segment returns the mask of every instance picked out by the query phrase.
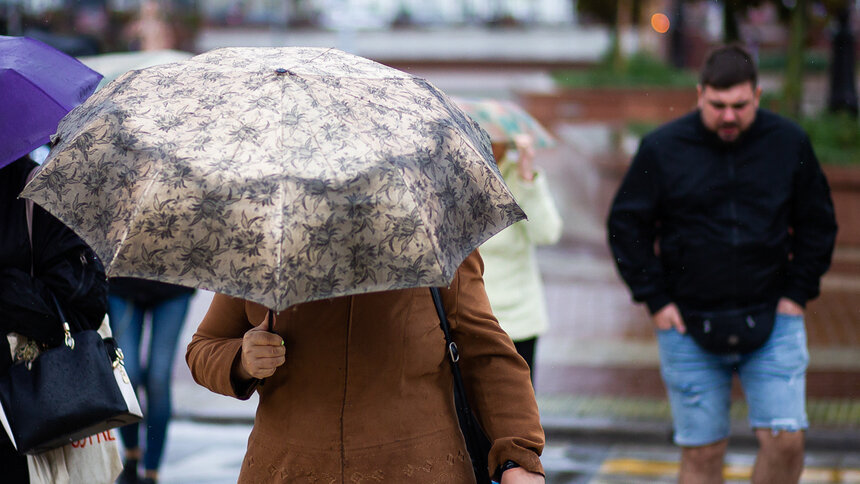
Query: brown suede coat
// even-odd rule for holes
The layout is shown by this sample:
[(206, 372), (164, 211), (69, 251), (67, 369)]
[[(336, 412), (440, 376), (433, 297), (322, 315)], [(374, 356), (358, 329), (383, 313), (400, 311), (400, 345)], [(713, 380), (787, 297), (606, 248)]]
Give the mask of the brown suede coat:
[[(239, 480), (243, 483), (283, 482), (346, 483), (390, 482), (397, 483), (474, 483), (474, 478), (454, 411), (451, 372), (446, 356), (445, 340), (427, 287), (330, 299), (301, 304), (277, 314), (275, 329), (286, 341), (286, 363), (258, 389), (260, 400)], [(450, 287), (441, 292), (454, 336), (460, 348), (460, 363), (472, 405), (493, 443), (489, 461), (491, 471), (509, 458), (529, 470), (544, 473), (539, 458), (545, 442), (527, 366), (493, 317), (483, 288), (481, 260), (476, 251), (463, 262)], [(185, 354), (195, 381), (215, 392), (243, 399), (230, 377), (231, 367), (240, 350), (242, 334), (265, 319), (266, 309), (257, 304), (217, 294)]]

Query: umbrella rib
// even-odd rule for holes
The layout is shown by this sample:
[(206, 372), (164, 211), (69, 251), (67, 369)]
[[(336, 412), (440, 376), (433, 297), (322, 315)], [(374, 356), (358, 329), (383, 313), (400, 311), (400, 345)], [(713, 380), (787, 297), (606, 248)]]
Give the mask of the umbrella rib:
[[(444, 266), (440, 258), (438, 249), (441, 247), (438, 240), (430, 230), (430, 225), (421, 211), (417, 210), (427, 237), (433, 246), (431, 252), (436, 260), (436, 264), (443, 276), (445, 276), (444, 271)], [(413, 192), (411, 184), (407, 180), (402, 171), (398, 170), (396, 172), (407, 189), (406, 191), (416, 207), (420, 205)]]
[(57, 106), (66, 111), (71, 110), (74, 106), (67, 107), (62, 104), (56, 100), (53, 96), (37, 84), (34, 83), (29, 79), (13, 69), (0, 69), (1, 70), (5, 70), (21, 79), (41, 92)]
[[(327, 78), (350, 79), (366, 79), (376, 81), (393, 80), (398, 79), (402, 80), (411, 79), (423, 79), (416, 76), (412, 76), (408, 78), (392, 76), (363, 78), (344, 75), (319, 75), (294, 72), (290, 75), (310, 81), (320, 83), (325, 86), (328, 86), (320, 79)], [(355, 99), (369, 103), (393, 111), (403, 114), (410, 114), (414, 111), (405, 108), (401, 108), (397, 106), (391, 106), (378, 103), (371, 100), (355, 94), (351, 92), (344, 92), (339, 90), (336, 92), (340, 95), (349, 96)], [(309, 94), (312, 98), (317, 99)]]
[(336, 48), (331, 47), (321, 52), (312, 58), (302, 60), (297, 58), (297, 62), (290, 66), (287, 70), (290, 71), (295, 67), (301, 65), (307, 64), (312, 62), (333, 50)]
[[(276, 262), (275, 267), (279, 269), (274, 271), (275, 282), (274, 286), (278, 292), (275, 296), (275, 309), (279, 308), (284, 297), (281, 291), (281, 283), (282, 271), (280, 270), (282, 266), (284, 250), (284, 245), (287, 239), (282, 235), (286, 229), (285, 222), (284, 209), (277, 211), (280, 220), (281, 235), (278, 245), (277, 243)], [(286, 193), (287, 189), (285, 180), (282, 177), (279, 181), (281, 190), (280, 191), (281, 198), (278, 206), (283, 207), (286, 202)]]
[(141, 213), (150, 192), (156, 181), (156, 177), (154, 176), (150, 178), (150, 179), (137, 203), (134, 204), (134, 210), (128, 219), (123, 231), (108, 265), (107, 271), (111, 267), (122, 249), (130, 231), (137, 217)]

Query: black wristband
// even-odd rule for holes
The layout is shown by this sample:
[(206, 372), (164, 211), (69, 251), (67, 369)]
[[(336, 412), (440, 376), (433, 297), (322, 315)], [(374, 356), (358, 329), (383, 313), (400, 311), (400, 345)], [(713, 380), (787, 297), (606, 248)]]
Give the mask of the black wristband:
[(514, 468), (521, 467), (519, 464), (511, 460), (506, 460), (504, 463), (499, 466), (499, 475), (505, 471)]

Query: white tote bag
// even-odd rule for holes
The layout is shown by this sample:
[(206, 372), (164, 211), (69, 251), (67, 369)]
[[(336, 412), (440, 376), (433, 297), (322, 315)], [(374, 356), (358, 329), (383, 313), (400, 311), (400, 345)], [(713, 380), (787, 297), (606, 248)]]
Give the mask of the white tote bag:
[(49, 451), (33, 455), (27, 455), (30, 484), (110, 484), (114, 482), (122, 471), (123, 465), (121, 459), (116, 430), (111, 429)]

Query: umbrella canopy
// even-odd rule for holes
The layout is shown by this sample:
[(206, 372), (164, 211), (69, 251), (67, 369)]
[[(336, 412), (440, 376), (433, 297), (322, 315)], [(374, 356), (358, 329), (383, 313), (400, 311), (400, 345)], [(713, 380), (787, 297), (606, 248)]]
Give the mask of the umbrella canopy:
[(439, 90), (421, 78), (333, 49), (293, 48), (229, 48), (216, 50), (185, 61), (130, 72), (104, 88), (64, 119), (44, 167), (23, 192), (75, 230), (101, 256), (109, 276), (132, 276), (203, 288), (252, 300), (278, 311), (300, 302), (343, 295), (403, 288), (449, 284), (461, 261), (486, 239), (524, 216), (496, 169), (486, 133)]
[(144, 51), (112, 53), (90, 56), (79, 57), (78, 60), (90, 68), (104, 76), (97, 87), (101, 88), (121, 75), (131, 70), (140, 69), (157, 65), (186, 60), (194, 55), (190, 53), (169, 49), (167, 50)]
[(531, 135), (537, 148), (548, 148), (555, 145), (555, 139), (540, 123), (521, 107), (512, 101), (495, 99), (477, 99), (455, 98), (455, 103), (479, 123), (481, 127), (487, 131), (493, 143), (513, 143), (516, 136), (520, 134), (526, 134)]
[(0, 168), (21, 157), (40, 145), (47, 143), (63, 116), (93, 93), (101, 76), (75, 59), (39, 41), (24, 37), (0, 36)]

